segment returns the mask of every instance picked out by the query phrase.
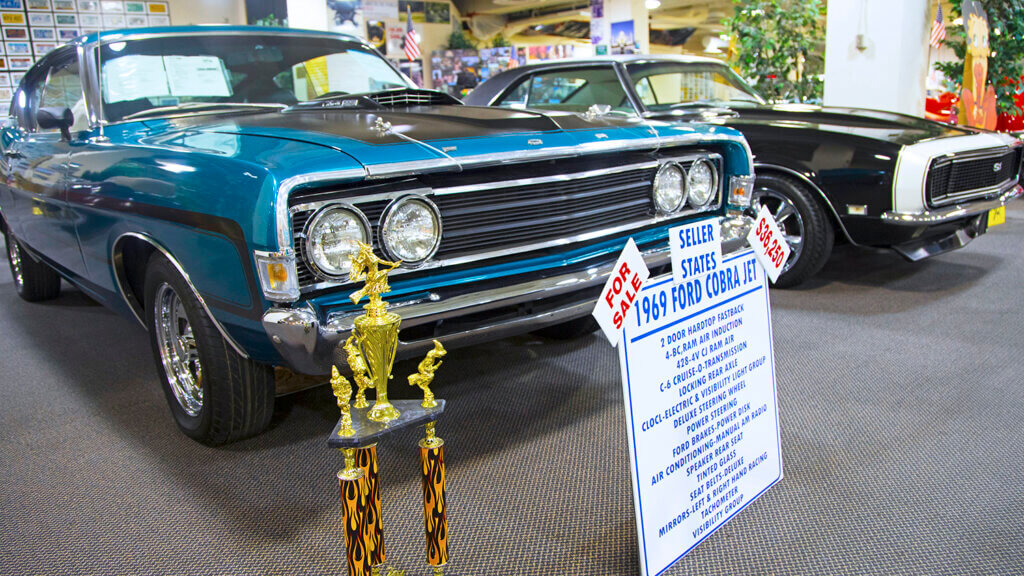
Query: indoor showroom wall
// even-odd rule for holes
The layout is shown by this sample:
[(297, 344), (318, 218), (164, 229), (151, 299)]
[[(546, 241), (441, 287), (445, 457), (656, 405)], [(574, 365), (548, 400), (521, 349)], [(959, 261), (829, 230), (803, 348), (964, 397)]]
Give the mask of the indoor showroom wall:
[(169, 0), (171, 20), (173, 25), (208, 24), (246, 24), (245, 4), (243, 0)]

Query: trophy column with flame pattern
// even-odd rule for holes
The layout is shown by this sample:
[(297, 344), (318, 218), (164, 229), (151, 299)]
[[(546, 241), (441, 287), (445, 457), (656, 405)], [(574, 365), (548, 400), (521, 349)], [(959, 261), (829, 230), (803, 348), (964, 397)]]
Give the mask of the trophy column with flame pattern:
[[(338, 473), (345, 526), (346, 552), (350, 576), (380, 575), (386, 561), (376, 446), (382, 437), (398, 429), (426, 423), (426, 437), (420, 441), (427, 552), (427, 562), (439, 576), (448, 560), (448, 535), (445, 496), (445, 472), (443, 456), (443, 441), (435, 434), (435, 420), (444, 411), (445, 401), (435, 398), (429, 387), (446, 351), (438, 340), (419, 365), (418, 372), (408, 376), (409, 384), (421, 388), (424, 395), (422, 402), (414, 400), (388, 401), (387, 391), (398, 343), (399, 315), (389, 311), (381, 295), (390, 291), (387, 274), (402, 263), (377, 259), (369, 245), (359, 242), (359, 252), (352, 258), (351, 281), (366, 284), (350, 296), (354, 304), (369, 295), (366, 312), (355, 319), (353, 335), (337, 350), (352, 371), (357, 390), (352, 404), (353, 387), (335, 366), (332, 370), (331, 384), (341, 410), (341, 418), (328, 439), (328, 445), (345, 453), (345, 468)], [(375, 392), (374, 403), (371, 407), (365, 396), (366, 390)], [(387, 569), (387, 576), (401, 576), (403, 572)]]

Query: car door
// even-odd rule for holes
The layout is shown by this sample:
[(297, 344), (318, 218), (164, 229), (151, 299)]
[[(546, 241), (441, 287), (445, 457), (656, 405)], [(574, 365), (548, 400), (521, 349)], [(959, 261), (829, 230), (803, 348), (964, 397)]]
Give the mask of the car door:
[(63, 50), (27, 75), (16, 95), (14, 120), (5, 127), (2, 140), (4, 147), (3, 155), (8, 164), (7, 191), (10, 195), (9, 219), (15, 236), (31, 249), (57, 265), (64, 272), (84, 277), (85, 268), (68, 204), (66, 184), (70, 145), (57, 129), (45, 130), (38, 127), (35, 116), (41, 107), (77, 110), (76, 117), (85, 115), (77, 58), (74, 50)]

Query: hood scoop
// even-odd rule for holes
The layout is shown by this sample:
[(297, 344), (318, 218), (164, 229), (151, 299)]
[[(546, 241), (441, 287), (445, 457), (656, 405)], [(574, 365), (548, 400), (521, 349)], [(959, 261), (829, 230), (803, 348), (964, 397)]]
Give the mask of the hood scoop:
[(327, 98), (323, 98), (301, 103), (290, 108), (296, 110), (323, 109), (369, 109), (400, 108), (418, 106), (462, 105), (461, 101), (443, 92), (423, 89), (400, 88), (369, 93), (341, 95)]

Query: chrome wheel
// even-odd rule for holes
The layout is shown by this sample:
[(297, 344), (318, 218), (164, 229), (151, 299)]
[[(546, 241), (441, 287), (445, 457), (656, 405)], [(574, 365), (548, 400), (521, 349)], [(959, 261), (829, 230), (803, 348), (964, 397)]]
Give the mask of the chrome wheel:
[(187, 317), (182, 302), (172, 287), (165, 283), (160, 285), (156, 291), (154, 305), (155, 334), (161, 361), (172, 392), (183, 410), (190, 416), (197, 416), (203, 407), (202, 368), (192, 328)]
[(757, 188), (752, 195), (753, 208), (759, 211), (762, 206), (766, 206), (773, 216), (791, 250), (790, 256), (780, 272), (785, 273), (799, 260), (803, 247), (805, 235), (805, 227), (803, 219), (799, 211), (790, 199), (783, 194), (769, 188)]
[(20, 252), (16, 240), (9, 235), (6, 240), (8, 248), (9, 258), (11, 266), (12, 275), (17, 287), (20, 289), (24, 283), (24, 279), (21, 262)]

